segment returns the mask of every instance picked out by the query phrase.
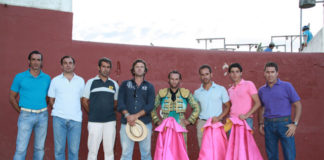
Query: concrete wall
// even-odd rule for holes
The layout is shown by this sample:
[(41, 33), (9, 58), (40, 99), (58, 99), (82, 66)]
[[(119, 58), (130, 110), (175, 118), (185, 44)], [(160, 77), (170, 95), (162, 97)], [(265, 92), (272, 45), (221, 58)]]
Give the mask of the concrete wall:
[[(276, 61), (279, 65), (280, 80), (290, 81), (294, 86), (302, 99), (303, 113), (296, 135), (297, 155), (297, 160), (314, 159), (321, 159), (324, 152), (323, 141), (324, 130), (323, 109), (324, 85), (322, 85), (324, 77), (324, 54), (313, 53), (309, 54), (293, 54), (285, 53), (271, 54), (236, 52), (228, 52), (155, 47), (114, 44), (72, 41), (71, 37), (72, 31), (72, 13), (21, 7), (0, 5), (0, 46), (1, 64), (0, 71), (1, 75), (0, 82), (0, 105), (2, 109), (0, 113), (0, 159), (12, 159), (15, 149), (18, 113), (10, 106), (8, 96), (13, 77), (18, 73), (27, 70), (27, 54), (31, 51), (36, 49), (44, 53), (44, 71), (53, 77), (61, 73), (59, 61), (63, 55), (72, 55), (76, 60), (76, 73), (86, 80), (97, 74), (97, 60), (104, 56), (112, 59), (113, 63), (111, 78), (117, 80), (119, 84), (124, 80), (131, 78), (129, 70), (133, 61), (138, 58), (142, 58), (147, 61), (149, 69), (146, 79), (152, 82), (157, 90), (161, 88), (167, 87), (167, 73), (173, 69), (179, 70), (183, 75), (182, 87), (189, 88), (192, 92), (200, 86), (198, 67), (203, 64), (212, 65), (215, 82), (228, 88), (231, 82), (226, 74), (226, 70), (223, 66), (235, 62), (241, 63), (244, 68), (243, 74), (245, 79), (252, 80), (258, 88), (265, 83), (263, 76), (263, 66), (268, 61)], [(190, 159), (197, 159), (199, 151), (196, 138), (195, 126), (189, 126), (188, 141), (188, 150)], [(54, 159), (52, 117), (50, 117), (46, 144), (45, 159)], [(80, 148), (80, 159), (86, 159), (87, 153), (87, 116), (84, 112), (82, 127), (82, 134)], [(121, 149), (119, 137), (120, 115), (118, 112), (117, 136), (115, 146), (115, 159), (120, 159)], [(257, 144), (265, 158), (264, 139), (256, 130), (254, 134)], [(32, 150), (33, 142), (31, 139), (26, 159), (32, 159)], [(152, 155), (154, 151), (157, 134), (155, 133), (152, 138)], [(140, 159), (138, 146), (135, 146), (134, 159)], [(101, 148), (98, 159), (103, 159), (103, 154)]]
[(304, 49), (302, 52), (307, 53), (317, 52), (321, 52), (324, 53), (324, 34), (323, 27), (313, 38), (309, 43), (307, 47), (305, 48)]

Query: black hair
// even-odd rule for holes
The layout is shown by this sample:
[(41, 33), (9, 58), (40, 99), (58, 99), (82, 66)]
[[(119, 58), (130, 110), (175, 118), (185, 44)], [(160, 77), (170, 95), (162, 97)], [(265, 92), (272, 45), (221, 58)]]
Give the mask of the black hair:
[(135, 72), (134, 68), (137, 63), (143, 63), (145, 68), (145, 72), (144, 75), (147, 73), (148, 69), (146, 65), (146, 62), (145, 61), (141, 59), (138, 59), (133, 62), (131, 70), (130, 70), (133, 76), (135, 76), (134, 70)]
[(172, 73), (173, 74), (178, 74), (179, 75), (179, 79), (182, 80), (182, 78), (181, 73), (176, 70), (172, 70), (174, 71), (169, 72), (168, 77), (169, 80)]
[(74, 65), (75, 63), (75, 61), (73, 57), (71, 56), (63, 56), (60, 61), (61, 65), (63, 65), (63, 63), (64, 59), (69, 58), (71, 58), (73, 62)]
[(207, 68), (211, 74), (212, 72), (212, 70), (210, 66), (206, 64), (205, 64), (201, 66), (200, 65), (198, 73), (200, 74), (200, 71), (203, 69)]
[(43, 61), (43, 57), (42, 53), (38, 52), (40, 51), (35, 50), (31, 52), (30, 52), (28, 56), (28, 60), (31, 60), (31, 57), (33, 54), (37, 54), (41, 55), (41, 61)]
[(101, 67), (102, 63), (102, 62), (106, 62), (106, 63), (110, 64), (110, 68), (112, 68), (112, 63), (110, 59), (105, 57), (101, 57), (103, 58), (100, 58), (98, 62), (98, 66)]
[(267, 62), (264, 68), (264, 72), (265, 71), (267, 67), (274, 67), (277, 73), (278, 71), (278, 65), (274, 62)]
[(240, 72), (242, 72), (243, 71), (242, 66), (238, 63), (234, 63), (230, 65), (228, 71), (230, 73), (232, 68), (239, 68)]

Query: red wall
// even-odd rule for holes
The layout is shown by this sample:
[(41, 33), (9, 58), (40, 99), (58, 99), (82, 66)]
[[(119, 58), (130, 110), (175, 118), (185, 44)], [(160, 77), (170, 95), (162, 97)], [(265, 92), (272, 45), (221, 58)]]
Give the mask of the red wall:
[[(300, 54), (284, 53), (268, 54), (241, 52), (226, 52), (186, 49), (112, 44), (75, 41), (71, 39), (72, 33), (72, 13), (1, 5), (0, 3), (0, 46), (1, 64), (0, 71), (1, 75), (0, 82), (0, 105), (2, 109), (0, 113), (0, 159), (12, 159), (15, 149), (18, 113), (10, 106), (8, 97), (10, 88), (14, 75), (27, 69), (27, 54), (33, 50), (40, 50), (44, 55), (44, 71), (53, 77), (61, 73), (59, 61), (63, 55), (72, 55), (76, 60), (76, 73), (87, 80), (97, 74), (97, 60), (104, 56), (113, 60), (113, 68), (110, 76), (120, 83), (124, 80), (131, 78), (129, 70), (133, 61), (139, 57), (147, 61), (149, 70), (146, 79), (154, 84), (156, 91), (161, 88), (167, 87), (167, 73), (175, 68), (183, 74), (183, 81), (182, 86), (188, 88), (193, 91), (200, 86), (198, 71), (199, 65), (208, 64), (212, 66), (215, 82), (228, 88), (231, 82), (225, 74), (226, 69), (222, 69), (223, 65), (238, 62), (243, 65), (243, 79), (252, 80), (258, 88), (265, 83), (263, 76), (263, 66), (268, 61), (273, 61), (279, 63), (279, 76), (282, 80), (289, 81), (293, 84), (302, 99), (303, 109), (302, 118), (298, 127), (296, 137), (297, 159), (320, 159), (324, 152), (323, 141), (324, 132), (323, 108), (324, 88), (322, 84), (324, 77), (324, 54)], [(199, 151), (197, 145), (195, 126), (189, 126), (188, 152), (191, 159), (197, 159)], [(80, 159), (86, 159), (87, 153), (87, 114), (83, 115), (83, 125), (80, 149)], [(54, 159), (52, 120), (50, 116), (46, 147), (45, 159)], [(115, 160), (120, 158), (121, 150), (119, 136), (119, 124), (118, 122), (115, 149)], [(256, 131), (255, 138), (262, 153), (265, 158), (264, 138)], [(32, 159), (32, 140), (28, 152), (27, 159)], [(152, 157), (154, 153), (156, 134), (154, 134), (152, 140)], [(140, 159), (137, 146), (134, 153), (134, 159)], [(103, 159), (103, 154), (101, 150), (98, 159)]]

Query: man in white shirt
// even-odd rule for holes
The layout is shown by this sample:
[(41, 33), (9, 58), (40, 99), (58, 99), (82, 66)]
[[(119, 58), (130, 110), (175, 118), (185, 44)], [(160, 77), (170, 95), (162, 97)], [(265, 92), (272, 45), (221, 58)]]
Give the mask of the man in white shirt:
[[(212, 71), (210, 66), (208, 65), (202, 65), (199, 69), (199, 73), (201, 81), (202, 82), (201, 87), (194, 91), (194, 98), (198, 101), (201, 107), (201, 110), (197, 124), (197, 135), (199, 147), (201, 147), (201, 144), (203, 133), (201, 129), (209, 118), (212, 118), (212, 123), (221, 122), (225, 116), (229, 113), (230, 109), (231, 106), (230, 101), (228, 94), (226, 90), (223, 86), (217, 84), (212, 81)], [(225, 107), (223, 111), (222, 106), (224, 104)]]
[(52, 79), (48, 93), (49, 103), (52, 108), (54, 140), (55, 150), (55, 160), (65, 160), (65, 152), (66, 138), (68, 145), (68, 160), (77, 160), (78, 158), (79, 147), (81, 134), (82, 111), (81, 110), (81, 99), (85, 83), (83, 78), (80, 77), (74, 73), (75, 64), (75, 60), (70, 56), (65, 56), (61, 58), (61, 65), (63, 73), (59, 75)]

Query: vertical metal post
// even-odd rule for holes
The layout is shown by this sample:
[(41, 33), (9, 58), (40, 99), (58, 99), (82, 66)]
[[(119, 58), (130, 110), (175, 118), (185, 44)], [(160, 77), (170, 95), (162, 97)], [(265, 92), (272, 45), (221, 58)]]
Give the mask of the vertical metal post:
[[(224, 39), (224, 51), (226, 51), (226, 47), (225, 38)], [(324, 5), (323, 4), (323, 6), (324, 6)]]
[(290, 36), (291, 42), (291, 52), (293, 52), (293, 36)]
[(301, 52), (302, 44), (302, 7), (300, 10), (300, 45), (299, 52)]
[(205, 40), (205, 50), (207, 50), (207, 41), (209, 40)]

